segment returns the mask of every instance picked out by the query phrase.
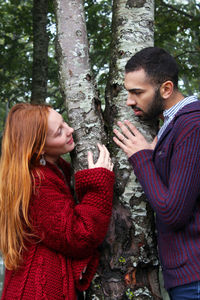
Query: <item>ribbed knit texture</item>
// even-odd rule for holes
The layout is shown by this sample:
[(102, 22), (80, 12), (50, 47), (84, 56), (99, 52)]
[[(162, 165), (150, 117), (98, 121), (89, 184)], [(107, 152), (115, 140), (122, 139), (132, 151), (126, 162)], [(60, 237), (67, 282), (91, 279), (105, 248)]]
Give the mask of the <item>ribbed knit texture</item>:
[[(45, 166), (39, 166), (40, 175), (39, 178), (35, 171), (36, 190), (31, 199), (29, 211), (35, 235), (39, 238), (27, 243), (27, 250), (24, 254), (24, 262), (20, 269), (15, 272), (6, 270), (2, 300), (10, 300), (19, 299), (28, 300), (32, 299), (39, 300), (45, 299), (52, 300), (58, 300), (62, 299), (71, 300), (77, 300), (76, 289), (82, 291), (88, 288), (95, 273), (98, 265), (99, 255), (97, 248), (102, 242), (107, 231), (111, 214), (113, 193), (114, 173), (104, 168), (97, 168), (79, 171), (75, 174), (77, 195), (79, 202), (76, 206), (70, 188), (70, 178), (69, 165), (60, 158), (60, 166), (65, 174), (65, 178), (60, 170), (55, 166), (49, 163)], [(85, 267), (87, 268), (80, 281), (80, 276)]]
[(144, 190), (149, 202), (156, 213), (158, 237), (159, 254), (163, 272), (166, 289), (195, 281), (200, 280), (200, 101), (187, 105), (181, 109), (169, 125), (160, 138), (154, 151), (148, 150), (143, 150), (138, 152), (129, 158), (135, 173)]

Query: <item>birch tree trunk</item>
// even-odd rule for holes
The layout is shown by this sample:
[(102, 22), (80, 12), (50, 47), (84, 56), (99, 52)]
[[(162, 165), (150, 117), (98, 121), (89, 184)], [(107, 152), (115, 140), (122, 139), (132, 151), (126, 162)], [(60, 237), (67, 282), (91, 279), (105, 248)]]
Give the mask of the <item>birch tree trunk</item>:
[(47, 22), (48, 4), (48, 0), (33, 0), (33, 12), (32, 10), (33, 17), (33, 58), (32, 81), (32, 86), (31, 103), (40, 103), (45, 102), (47, 94), (47, 88), (48, 66), (48, 45)]
[(132, 110), (126, 106), (127, 94), (123, 86), (124, 80), (124, 67), (129, 58), (138, 51), (145, 47), (153, 46), (154, 34), (153, 30), (154, 14), (154, 0), (114, 0), (113, 5), (112, 42), (111, 52), (110, 75), (109, 81), (107, 87), (106, 105), (105, 116), (109, 138), (110, 150), (115, 161), (115, 171), (117, 179), (115, 194), (115, 202), (112, 221), (109, 234), (104, 246), (104, 254), (102, 257), (99, 271), (100, 277), (96, 279), (96, 286), (98, 285), (103, 292), (104, 298), (94, 285), (93, 292), (89, 295), (97, 295), (99, 299), (161, 299), (159, 288), (158, 271), (158, 264), (154, 231), (154, 216), (150, 207), (146, 201), (145, 196), (123, 152), (112, 143), (112, 133), (114, 125), (117, 120), (122, 120), (129, 119), (146, 137), (150, 142), (156, 131), (156, 123), (149, 124), (143, 123), (133, 116)]
[[(91, 286), (85, 295), (88, 300), (97, 299), (104, 300), (133, 299), (160, 299), (158, 276), (158, 264), (154, 231), (154, 216), (145, 198), (144, 194), (133, 173), (124, 154), (112, 143), (112, 129), (116, 120), (130, 119), (150, 141), (155, 133), (156, 124), (149, 126), (135, 119), (125, 105), (126, 101), (126, 93), (123, 88), (124, 72), (125, 63), (134, 53), (144, 47), (153, 45), (153, 35), (154, 5), (153, 0), (114, 0), (113, 7), (113, 38), (110, 71), (110, 78), (107, 88), (106, 110), (104, 116), (107, 127), (107, 141), (114, 161), (117, 180), (115, 191), (113, 215), (107, 237), (101, 248), (102, 257), (99, 268)], [(96, 141), (106, 142), (106, 136), (104, 130), (104, 125), (90, 69), (87, 35), (82, 0), (55, 0), (58, 36), (58, 56), (59, 60), (61, 85), (67, 107), (70, 125), (75, 129), (76, 153), (73, 163), (75, 170), (87, 167), (86, 158), (86, 150), (95, 149)]]
[(55, 3), (56, 8), (57, 28), (58, 35), (57, 44), (58, 47), (57, 52), (60, 68), (60, 78), (61, 88), (65, 98), (70, 124), (75, 130), (74, 136), (76, 145), (75, 154), (73, 157), (73, 166), (75, 171), (87, 167), (87, 151), (92, 150), (97, 156), (96, 145), (97, 142), (105, 143), (105, 136), (101, 112), (92, 77), (89, 59), (87, 34), (84, 11), (82, 0), (56, 0)]
[(1, 298), (1, 294), (3, 289), (4, 275), (5, 272), (4, 267), (3, 260), (1, 256), (0, 257), (0, 296)]

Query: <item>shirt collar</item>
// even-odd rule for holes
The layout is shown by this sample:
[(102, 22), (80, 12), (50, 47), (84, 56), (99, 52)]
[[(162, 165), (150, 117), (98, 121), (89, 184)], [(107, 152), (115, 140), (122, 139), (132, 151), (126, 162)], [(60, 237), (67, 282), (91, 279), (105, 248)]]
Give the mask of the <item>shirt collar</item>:
[(164, 119), (165, 121), (169, 119), (172, 119), (180, 109), (181, 109), (186, 105), (193, 102), (198, 101), (197, 97), (195, 96), (188, 96), (171, 107), (163, 112)]

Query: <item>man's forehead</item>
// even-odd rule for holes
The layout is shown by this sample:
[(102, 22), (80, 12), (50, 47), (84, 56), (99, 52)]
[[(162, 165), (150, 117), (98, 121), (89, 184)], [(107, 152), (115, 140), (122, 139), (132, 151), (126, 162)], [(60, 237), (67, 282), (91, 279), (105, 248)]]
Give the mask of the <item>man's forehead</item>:
[(144, 70), (142, 69), (139, 70), (131, 72), (125, 73), (124, 84), (124, 85), (127, 90), (134, 89), (139, 89), (143, 88), (143, 85), (151, 85), (150, 81), (147, 76)]

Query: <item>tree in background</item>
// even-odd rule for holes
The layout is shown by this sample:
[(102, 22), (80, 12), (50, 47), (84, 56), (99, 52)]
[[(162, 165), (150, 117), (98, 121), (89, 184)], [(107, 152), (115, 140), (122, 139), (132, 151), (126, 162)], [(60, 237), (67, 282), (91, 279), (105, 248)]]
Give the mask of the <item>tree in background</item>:
[[(1, 55), (0, 76), (0, 107), (4, 112), (1, 116), (1, 125), (5, 112), (5, 107), (4, 103), (8, 102), (8, 107), (18, 101), (28, 101), (31, 96), (32, 72), (33, 50), (33, 29), (32, 16), (33, 0), (0, 0), (0, 51)], [(181, 66), (182, 82), (182, 89), (186, 94), (194, 92), (199, 96), (199, 87), (200, 41), (199, 43), (200, 31), (199, 17), (200, 11), (200, 5), (198, 0), (155, 0), (155, 45), (163, 47), (177, 57)], [(105, 99), (104, 94), (106, 79), (108, 75), (109, 53), (109, 48), (111, 37), (111, 14), (112, 0), (83, 0), (85, 9), (91, 62), (93, 73), (97, 80), (101, 99)], [(48, 70), (47, 99), (57, 108), (62, 112), (64, 109), (62, 95), (60, 94), (58, 80), (58, 68), (55, 57), (55, 51), (54, 42), (56, 37), (55, 32), (55, 21), (53, 7), (53, 1), (48, 1), (48, 10), (47, 29), (49, 42), (48, 57)]]
[(178, 62), (180, 67), (180, 87), (184, 95), (196, 93), (195, 94), (200, 97), (200, 67), (199, 69), (200, 59), (200, 5), (199, 1), (194, 0), (176, 1), (156, 0), (155, 23), (155, 45), (162, 47), (169, 51), (174, 56)]
[(31, 57), (32, 49), (32, 36), (31, 32), (32, 24), (30, 12), (32, 7), (31, 1), (0, 1), (0, 50), (1, 56), (0, 79), (0, 103), (7, 102), (11, 104), (18, 99), (19, 100), (28, 100), (30, 95), (31, 85), (31, 71), (32, 61)]
[(48, 8), (48, 0), (33, 0), (33, 8), (32, 12), (33, 20), (33, 53), (32, 76), (32, 87), (31, 102), (36, 103), (45, 102), (47, 97), (47, 91), (48, 69), (48, 44), (49, 40), (47, 30), (48, 18), (47, 20)]

